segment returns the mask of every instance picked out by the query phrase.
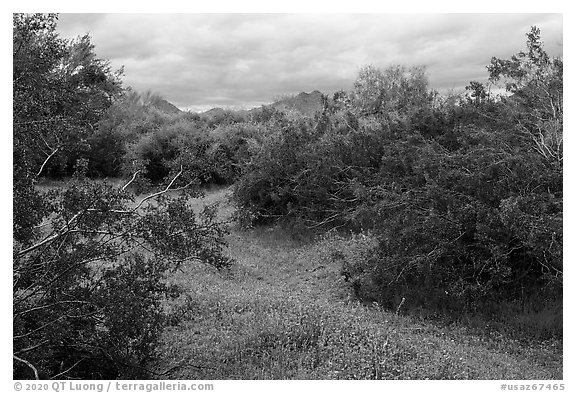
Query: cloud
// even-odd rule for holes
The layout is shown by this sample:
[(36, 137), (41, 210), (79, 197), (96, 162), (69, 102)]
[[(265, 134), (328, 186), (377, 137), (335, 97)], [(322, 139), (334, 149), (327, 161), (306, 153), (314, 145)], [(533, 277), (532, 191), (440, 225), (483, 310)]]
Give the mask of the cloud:
[(547, 51), (553, 55), (562, 55), (562, 14), (62, 14), (58, 28), (62, 36), (69, 38), (90, 32), (99, 56), (110, 60), (114, 67), (125, 66), (124, 83), (138, 90), (153, 90), (180, 107), (250, 107), (264, 103), (281, 94), (318, 90), (329, 93), (342, 89), (350, 89), (360, 67), (369, 64), (382, 67), (394, 64), (427, 65), (432, 87), (439, 89), (460, 89), (471, 80), (486, 78), (486, 66), (492, 56), (507, 58), (523, 48), (526, 33), (532, 25), (540, 26)]

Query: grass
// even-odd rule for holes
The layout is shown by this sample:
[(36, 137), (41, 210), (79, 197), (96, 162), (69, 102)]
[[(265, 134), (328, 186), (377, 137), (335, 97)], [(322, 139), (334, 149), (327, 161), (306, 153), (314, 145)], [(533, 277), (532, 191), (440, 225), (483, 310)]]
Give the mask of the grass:
[[(228, 252), (237, 262), (228, 272), (217, 272), (212, 268), (192, 263), (169, 278), (186, 289), (186, 295), (170, 306), (184, 315), (180, 323), (167, 329), (163, 337), (157, 362), (152, 366), (166, 378), (175, 379), (502, 379), (562, 379), (562, 343), (557, 341), (527, 343), (502, 336), (496, 332), (484, 333), (461, 326), (442, 326), (381, 310), (377, 305), (360, 304), (353, 298), (351, 289), (340, 273), (342, 266), (330, 256), (335, 250), (350, 250), (352, 244), (363, 243), (334, 236), (311, 242), (300, 241), (282, 229), (269, 227), (244, 230), (233, 228), (228, 238)], [(217, 188), (207, 192), (206, 198), (192, 201), (199, 210), (203, 204), (219, 202), (221, 218), (228, 219), (234, 210), (227, 200), (227, 188)]]

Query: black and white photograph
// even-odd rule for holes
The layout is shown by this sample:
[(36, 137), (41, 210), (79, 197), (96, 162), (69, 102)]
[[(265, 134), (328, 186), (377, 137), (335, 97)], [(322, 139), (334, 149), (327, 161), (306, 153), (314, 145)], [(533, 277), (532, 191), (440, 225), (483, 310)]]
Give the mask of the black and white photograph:
[(563, 13), (514, 13), (13, 13), (12, 144), (12, 354), (12, 378), (22, 390), (50, 389), (92, 391), (123, 389), (120, 380), (133, 389), (218, 391), (218, 381), (288, 380), (493, 381), (488, 390), (564, 390), (563, 226)]

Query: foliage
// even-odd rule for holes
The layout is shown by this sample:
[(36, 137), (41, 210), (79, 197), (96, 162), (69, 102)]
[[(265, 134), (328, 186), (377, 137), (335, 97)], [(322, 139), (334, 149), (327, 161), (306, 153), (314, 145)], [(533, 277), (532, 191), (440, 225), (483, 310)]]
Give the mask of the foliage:
[(42, 168), (41, 172), (56, 175), (71, 174), (74, 170), (75, 161), (83, 156), (88, 149), (87, 140), (94, 132), (95, 124), (120, 91), (120, 76), (123, 71), (112, 72), (108, 62), (97, 58), (89, 36), (80, 37), (76, 40), (68, 41), (59, 38), (55, 30), (58, 16), (51, 14), (13, 14), (13, 91), (15, 155), (25, 152), (31, 155), (22, 159), (30, 163), (35, 170)]
[(368, 66), (361, 69), (354, 84), (355, 105), (365, 114), (377, 114), (386, 116), (391, 119), (396, 120), (411, 112), (415, 108), (420, 108), (426, 105), (432, 99), (433, 95), (428, 89), (428, 82), (424, 67), (408, 67), (397, 65), (381, 70), (372, 66)]
[[(262, 136), (264, 127), (256, 122), (248, 121), (241, 117), (228, 121), (219, 121), (188, 112), (168, 113), (156, 107), (155, 103), (162, 98), (152, 93), (140, 94), (130, 89), (126, 89), (121, 98), (112, 105), (99, 122), (99, 131), (91, 142), (91, 151), (90, 160), (91, 176), (118, 175), (132, 176), (136, 171), (141, 171), (144, 177), (152, 183), (167, 182), (181, 167), (185, 169), (181, 180), (196, 181), (200, 184), (214, 183), (219, 184), (230, 184), (240, 175), (240, 162), (248, 160)], [(100, 146), (110, 146), (110, 151), (99, 157)]]
[[(476, 131), (476, 137), (484, 137), (479, 144), (467, 145), (465, 140), (459, 140), (463, 147), (449, 155), (437, 144), (417, 140), (394, 148), (383, 163), (380, 185), (368, 191), (372, 203), (364, 206), (374, 220), (374, 227), (381, 237), (381, 242), (373, 257), (363, 262), (365, 272), (370, 272), (370, 280), (376, 280), (378, 291), (372, 294), (379, 302), (394, 307), (393, 300), (405, 296), (409, 305), (452, 311), (470, 310), (483, 301), (498, 301), (522, 296), (521, 290), (537, 291), (540, 286), (561, 284), (561, 223), (561, 181), (557, 178), (546, 176), (546, 163), (530, 150), (509, 152), (500, 143), (499, 136)], [(544, 188), (534, 189), (535, 184), (542, 184)], [(534, 173), (545, 175), (535, 179)]]
[[(208, 208), (197, 214), (187, 203), (187, 195), (166, 197), (167, 192), (183, 173), (182, 167), (165, 189), (136, 201), (126, 185), (122, 188), (87, 180), (86, 175), (89, 170), (103, 172), (116, 169), (102, 167), (102, 163), (91, 165), (85, 154), (92, 148), (106, 148), (108, 139), (115, 142), (114, 149), (121, 150), (122, 145), (110, 130), (92, 131), (118, 91), (120, 82), (111, 74), (106, 62), (96, 58), (88, 36), (72, 42), (62, 41), (55, 32), (57, 16), (14, 14), (14, 132), (13, 189), (14, 205), (13, 228), (13, 374), (15, 379), (38, 378), (144, 378), (149, 375), (146, 365), (154, 355), (161, 332), (170, 320), (165, 309), (165, 301), (179, 296), (179, 288), (166, 282), (166, 274), (192, 259), (219, 269), (229, 267), (231, 260), (223, 254), (225, 228), (216, 218), (215, 208)], [(74, 178), (65, 188), (43, 191), (38, 187), (37, 178), (49, 168), (52, 174), (61, 162), (75, 170)], [(81, 149), (90, 140), (93, 144)]]
[(534, 28), (528, 35), (527, 50), (509, 60), (493, 59), (488, 69), (492, 83), (506, 77), (510, 96), (494, 97), (484, 85), (473, 81), (467, 90), (469, 94), (456, 99), (443, 99), (429, 89), (422, 68), (391, 67), (383, 71), (370, 66), (360, 70), (353, 93), (337, 92), (325, 112), (314, 120), (283, 118), (266, 122), (271, 129), (253, 158), (243, 166), (242, 175), (235, 185), (234, 197), (239, 207), (258, 222), (293, 220), (307, 227), (369, 229), (377, 235), (379, 243), (366, 257), (355, 261), (348, 271), (360, 297), (394, 309), (404, 297), (407, 307), (434, 310), (458, 317), (467, 312), (476, 312), (498, 302), (531, 300), (536, 308), (562, 300), (562, 60), (548, 58), (539, 39), (539, 31)]
[[(139, 368), (154, 355), (155, 346), (166, 320), (161, 299), (179, 296), (178, 288), (165, 283), (165, 274), (188, 260), (196, 260), (221, 268), (228, 266), (230, 260), (221, 254), (223, 229), (214, 219), (214, 212), (208, 210), (198, 217), (183, 198), (159, 198), (157, 203), (139, 209), (130, 194), (118, 188), (85, 180), (77, 180), (65, 189), (53, 190), (43, 195), (50, 203), (50, 209), (44, 211), (46, 223), (38, 233), (33, 244), (15, 243), (14, 256), (14, 347), (16, 356), (22, 356), (37, 368), (40, 378), (52, 377), (72, 368), (62, 375), (84, 378), (140, 378), (146, 375), (145, 369)], [(30, 371), (24, 364), (15, 367), (15, 377), (30, 377)]]
[(206, 130), (194, 128), (194, 124), (181, 120), (163, 124), (157, 129), (143, 135), (130, 147), (126, 160), (132, 164), (131, 171), (144, 167), (144, 175), (152, 181), (157, 182), (165, 179), (169, 175), (170, 170), (183, 165), (190, 177), (197, 177), (205, 181), (209, 177), (203, 159), (209, 144), (208, 137)]
[(211, 146), (206, 151), (206, 159), (210, 164), (211, 179), (218, 184), (231, 184), (241, 175), (241, 168), (243, 164), (250, 161), (253, 156), (258, 150), (268, 131), (266, 126), (251, 122), (244, 122), (231, 125), (219, 126), (210, 131)]
[(235, 200), (243, 208), (250, 212), (257, 220), (268, 221), (279, 219), (296, 219), (309, 227), (321, 227), (344, 224), (358, 201), (353, 192), (357, 179), (369, 179), (377, 167), (381, 156), (380, 139), (386, 135), (376, 131), (378, 122), (370, 121), (359, 122), (356, 116), (349, 112), (337, 114), (328, 119), (286, 119), (269, 123), (270, 130), (261, 147), (243, 168), (242, 175), (235, 185)]
[(563, 60), (559, 58), (551, 59), (544, 50), (540, 37), (540, 29), (533, 27), (527, 35), (527, 52), (522, 51), (508, 60), (493, 58), (488, 68), (491, 82), (503, 81), (508, 92), (512, 94), (505, 102), (507, 112), (515, 121), (517, 127), (525, 139), (529, 140), (536, 151), (546, 159), (561, 169), (563, 154)]
[[(369, 234), (341, 235), (331, 231), (316, 241), (295, 241), (284, 228), (267, 226), (247, 231), (234, 231), (230, 239), (229, 250), (237, 262), (225, 276), (211, 274), (200, 266), (189, 266), (173, 278), (190, 290), (190, 300), (180, 303), (189, 320), (168, 330), (162, 343), (163, 358), (156, 366), (158, 370), (173, 368), (170, 379), (422, 379), (473, 379), (556, 378), (562, 376), (562, 356), (561, 341), (552, 340), (541, 343), (514, 339), (478, 318), (475, 329), (465, 328), (460, 324), (445, 326), (404, 315), (406, 311), (403, 305), (398, 313), (386, 311), (369, 301), (361, 303), (349, 295), (348, 284), (340, 274), (343, 259), (351, 263), (368, 257), (377, 240)], [(226, 192), (219, 190), (209, 194), (225, 202)], [(549, 323), (548, 314), (540, 314), (543, 323)], [(506, 317), (512, 321), (516, 315), (510, 312)]]

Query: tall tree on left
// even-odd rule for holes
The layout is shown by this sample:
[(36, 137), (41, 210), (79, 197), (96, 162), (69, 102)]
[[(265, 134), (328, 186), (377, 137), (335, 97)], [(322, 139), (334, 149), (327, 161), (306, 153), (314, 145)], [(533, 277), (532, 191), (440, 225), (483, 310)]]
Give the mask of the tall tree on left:
[[(165, 189), (147, 196), (137, 203), (128, 188), (138, 173), (123, 188), (89, 181), (85, 176), (86, 162), (82, 160), (82, 147), (94, 130), (102, 114), (121, 91), (120, 74), (111, 72), (108, 62), (98, 59), (88, 36), (72, 41), (61, 40), (55, 30), (57, 15), (24, 15), (18, 14), (14, 16), (13, 44), (13, 120), (14, 126), (13, 169), (13, 374), (15, 379), (36, 378), (111, 379), (146, 378), (151, 371), (144, 366), (154, 357), (159, 338), (165, 325), (174, 321), (165, 309), (166, 300), (179, 296), (179, 289), (165, 281), (167, 272), (193, 259), (220, 269), (229, 265), (230, 260), (223, 252), (225, 227), (216, 220), (216, 209), (207, 209), (198, 215), (187, 203), (187, 195), (165, 197), (168, 191), (181, 190), (190, 184), (181, 186), (182, 168)], [(44, 173), (60, 170), (67, 171), (74, 166), (74, 177), (61, 189), (40, 192), (35, 180)]]
[(95, 126), (102, 113), (112, 104), (113, 99), (121, 93), (121, 69), (113, 72), (108, 61), (99, 59), (94, 52), (94, 47), (88, 35), (72, 40), (63, 40), (56, 31), (57, 14), (13, 14), (13, 93), (15, 160), (30, 176), (48, 174), (59, 176), (71, 174), (78, 158), (82, 157), (87, 148), (87, 140), (95, 131)]
[[(39, 220), (38, 213), (41, 202), (32, 189), (32, 185), (39, 176), (49, 174), (58, 176), (72, 173), (78, 160), (88, 148), (86, 140), (95, 132), (95, 125), (101, 115), (111, 104), (113, 99), (121, 93), (121, 70), (112, 73), (109, 63), (96, 57), (89, 35), (73, 40), (63, 40), (56, 31), (58, 16), (54, 14), (13, 14), (13, 130), (14, 222), (14, 232), (17, 237), (27, 237), (26, 229)], [(27, 200), (28, 207), (17, 202)]]

